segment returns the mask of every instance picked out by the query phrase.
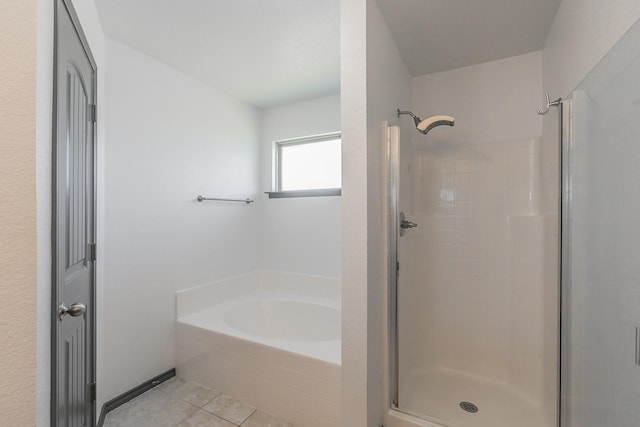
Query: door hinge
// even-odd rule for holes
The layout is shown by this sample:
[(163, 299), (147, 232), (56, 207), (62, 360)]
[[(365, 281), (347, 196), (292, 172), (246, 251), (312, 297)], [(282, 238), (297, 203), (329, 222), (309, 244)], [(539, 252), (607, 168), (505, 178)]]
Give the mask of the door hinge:
[(90, 384), (90, 400), (91, 402), (95, 402), (96, 400), (96, 396), (97, 392), (96, 391), (97, 387), (96, 386), (96, 382), (94, 382)]
[(92, 244), (88, 244), (87, 253), (88, 253), (88, 257), (90, 262), (95, 262), (97, 258), (97, 250), (96, 246), (98, 246), (94, 243), (90, 243)]
[(97, 108), (95, 104), (87, 104), (87, 120), (90, 122), (95, 123), (97, 118)]

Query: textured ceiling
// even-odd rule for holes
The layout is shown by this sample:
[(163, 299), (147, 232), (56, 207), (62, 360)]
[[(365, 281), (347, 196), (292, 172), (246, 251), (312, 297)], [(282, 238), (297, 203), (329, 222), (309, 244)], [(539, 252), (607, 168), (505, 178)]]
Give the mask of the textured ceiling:
[(417, 76), (476, 64), (531, 52), (542, 49), (546, 35), (551, 25), (560, 1), (556, 0), (376, 0), (401, 53), (412, 75)]
[(101, 21), (106, 34), (171, 66), (259, 108), (267, 108), (339, 92), (339, 0), (96, 0)]

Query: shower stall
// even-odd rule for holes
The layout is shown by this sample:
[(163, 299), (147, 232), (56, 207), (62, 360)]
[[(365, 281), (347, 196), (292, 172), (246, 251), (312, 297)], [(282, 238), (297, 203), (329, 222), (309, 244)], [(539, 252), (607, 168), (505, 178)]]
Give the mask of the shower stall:
[[(452, 113), (456, 126), (433, 128), (424, 135), (418, 125), (424, 122), (411, 112), (416, 128), (407, 119), (387, 128), (386, 144), (388, 227), (388, 330), (387, 414), (384, 427), (587, 427), (640, 425), (640, 408), (636, 402), (640, 391), (640, 230), (638, 226), (640, 144), (640, 21), (635, 23), (564, 100), (548, 101), (543, 127), (529, 126), (541, 118), (534, 113), (543, 86), (533, 73), (527, 77), (526, 57), (413, 79), (412, 108), (417, 113)], [(538, 93), (528, 97), (527, 84)]]
[[(387, 139), (389, 226), (389, 401), (396, 413), (416, 419), (426, 426), (485, 427), (507, 426), (530, 427), (556, 427), (558, 422), (559, 376), (559, 203), (559, 139), (530, 138), (492, 141), (463, 140), (448, 127), (438, 128), (436, 141), (430, 140), (433, 134), (401, 133), (398, 126), (390, 126)], [(411, 113), (419, 132), (420, 119)], [(456, 125), (464, 126), (459, 116)]]

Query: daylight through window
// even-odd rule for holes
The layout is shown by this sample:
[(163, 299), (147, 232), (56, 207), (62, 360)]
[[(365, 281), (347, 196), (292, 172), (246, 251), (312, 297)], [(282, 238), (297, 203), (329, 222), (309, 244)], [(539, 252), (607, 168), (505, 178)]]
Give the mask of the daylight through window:
[(310, 137), (276, 142), (276, 167), (277, 171), (276, 182), (276, 191), (284, 192), (291, 191), (329, 189), (341, 189), (341, 135), (337, 133)]

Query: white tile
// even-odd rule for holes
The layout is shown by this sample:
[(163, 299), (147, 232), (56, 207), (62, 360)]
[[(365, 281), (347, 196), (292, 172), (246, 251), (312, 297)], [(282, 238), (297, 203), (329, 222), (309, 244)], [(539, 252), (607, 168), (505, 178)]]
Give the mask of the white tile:
[(455, 200), (458, 201), (470, 201), (473, 199), (472, 196), (472, 191), (471, 187), (459, 187), (455, 189)]
[(460, 159), (455, 161), (455, 169), (456, 173), (467, 173), (471, 171), (471, 163), (469, 160), (465, 159)]
[(470, 216), (472, 213), (472, 204), (471, 202), (463, 201), (459, 201), (461, 202), (456, 201), (454, 207), (454, 211), (455, 215), (464, 216)]
[(472, 185), (472, 178), (471, 180), (472, 175), (469, 173), (456, 173), (455, 175), (454, 182), (456, 187), (468, 187)]
[(440, 188), (451, 188), (455, 186), (455, 174), (451, 173), (446, 173), (448, 174), (444, 174), (440, 175), (439, 180), (439, 184)]
[(455, 161), (453, 160), (442, 160), (440, 163), (440, 169), (441, 173), (451, 173), (455, 171)]

